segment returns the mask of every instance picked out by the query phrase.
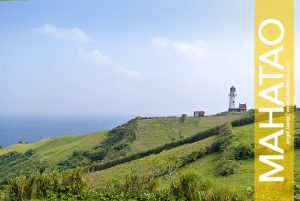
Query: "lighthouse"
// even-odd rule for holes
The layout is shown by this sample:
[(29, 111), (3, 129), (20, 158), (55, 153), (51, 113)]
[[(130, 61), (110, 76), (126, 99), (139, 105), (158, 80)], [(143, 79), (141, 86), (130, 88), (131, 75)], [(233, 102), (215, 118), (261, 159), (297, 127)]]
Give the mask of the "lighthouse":
[(235, 111), (237, 109), (235, 105), (235, 97), (237, 96), (236, 91), (236, 89), (233, 85), (230, 89), (229, 96), (229, 106), (228, 111)]

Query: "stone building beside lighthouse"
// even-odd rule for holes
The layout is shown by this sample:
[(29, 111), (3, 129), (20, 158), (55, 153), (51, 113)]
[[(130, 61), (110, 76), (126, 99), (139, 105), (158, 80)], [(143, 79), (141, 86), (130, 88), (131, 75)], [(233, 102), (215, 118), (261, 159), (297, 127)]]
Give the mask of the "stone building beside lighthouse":
[(231, 88), (230, 86), (229, 99), (229, 104), (228, 111), (231, 112), (243, 112), (247, 111), (247, 108), (246, 103), (242, 104), (239, 103), (239, 107), (236, 107), (236, 101), (235, 99), (237, 95), (236, 90), (236, 89), (233, 85)]

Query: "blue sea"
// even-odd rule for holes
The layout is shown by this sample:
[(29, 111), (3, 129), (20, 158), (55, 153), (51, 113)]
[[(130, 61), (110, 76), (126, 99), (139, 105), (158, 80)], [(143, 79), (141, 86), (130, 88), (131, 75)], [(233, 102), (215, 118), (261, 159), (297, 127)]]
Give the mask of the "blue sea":
[(0, 146), (5, 147), (11, 144), (19, 143), (19, 141), (28, 142), (34, 142), (40, 140), (44, 138), (54, 138), (62, 135), (69, 134), (85, 134), (94, 132), (98, 131), (111, 129), (115, 127), (124, 123), (133, 118), (129, 116), (58, 116), (52, 115), (50, 116), (0, 116)]

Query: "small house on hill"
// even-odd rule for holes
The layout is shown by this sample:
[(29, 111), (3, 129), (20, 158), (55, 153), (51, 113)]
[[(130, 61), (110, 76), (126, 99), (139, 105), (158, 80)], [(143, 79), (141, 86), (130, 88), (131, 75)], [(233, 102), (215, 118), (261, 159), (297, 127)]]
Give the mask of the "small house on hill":
[(205, 115), (205, 111), (194, 111), (194, 117), (203, 117)]
[(247, 111), (247, 108), (246, 103), (244, 104), (239, 104), (239, 111), (242, 112)]

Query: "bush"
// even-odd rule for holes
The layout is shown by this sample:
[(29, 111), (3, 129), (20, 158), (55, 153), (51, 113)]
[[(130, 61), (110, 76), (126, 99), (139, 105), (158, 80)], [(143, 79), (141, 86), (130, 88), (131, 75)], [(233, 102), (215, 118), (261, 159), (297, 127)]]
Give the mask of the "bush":
[(10, 181), (10, 183), (7, 188), (9, 199), (19, 201), (29, 199), (54, 199), (67, 200), (72, 197), (80, 200), (85, 198), (83, 196), (87, 188), (86, 184), (83, 180), (83, 171), (78, 169), (76, 170), (60, 173), (58, 171), (54, 171), (46, 173), (38, 173), (31, 175), (28, 179), (24, 176), (20, 176)]
[(109, 200), (118, 201), (184, 201), (186, 200), (176, 198), (175, 196), (170, 194), (159, 192), (154, 192), (142, 191), (140, 192), (134, 192), (136, 193), (126, 192), (115, 193), (107, 192), (94, 192), (90, 193), (89, 197), (89, 200), (106, 201), (111, 201)]
[(198, 151), (195, 151), (183, 157), (183, 161), (184, 165), (187, 164), (188, 164), (197, 160), (198, 159), (199, 159), (206, 155), (206, 154), (210, 152), (209, 149), (210, 148), (202, 148)]
[(8, 153), (0, 156), (0, 185), (5, 185), (8, 183), (8, 179), (10, 178), (14, 178), (20, 175), (21, 174), (25, 176), (28, 176), (34, 172), (38, 171), (42, 171), (46, 169), (51, 167), (52, 166), (48, 162), (40, 161), (37, 160), (32, 158), (33, 152), (34, 151), (30, 150), (25, 153), (13, 152)]
[(219, 132), (219, 137), (218, 142), (220, 145), (221, 150), (223, 150), (224, 151), (228, 145), (229, 146), (233, 141), (235, 141), (234, 135), (232, 133), (232, 129), (231, 124), (227, 123), (228, 124), (221, 125)]
[(206, 179), (200, 175), (196, 173), (191, 172), (180, 176), (170, 187), (170, 193), (174, 195), (179, 198), (189, 201), (238, 201), (245, 200), (248, 198), (233, 186), (231, 184), (230, 187), (224, 187), (222, 184), (216, 183), (210, 180)]
[(300, 184), (296, 182), (294, 184), (294, 200), (296, 201), (300, 201)]
[(183, 123), (185, 122), (188, 117), (186, 114), (182, 114), (182, 116), (180, 118), (180, 122)]
[(211, 192), (209, 199), (206, 200), (209, 201), (240, 201), (249, 200), (253, 200), (253, 198), (252, 197), (248, 197), (245, 193), (239, 191), (234, 185), (226, 186), (215, 185)]
[(233, 127), (237, 127), (245, 125), (252, 124), (254, 123), (254, 114), (250, 114), (250, 115), (249, 117), (245, 117), (241, 119), (236, 120), (231, 122), (232, 126)]
[(247, 144), (238, 144), (234, 146), (233, 146), (232, 150), (230, 151), (232, 151), (232, 155), (234, 155), (234, 159), (239, 160), (245, 160), (254, 158), (254, 149), (252, 143), (251, 145)]
[(209, 181), (203, 178), (203, 177), (196, 173), (188, 173), (179, 177), (179, 178), (176, 182), (172, 184), (170, 191), (171, 193), (180, 198), (184, 198), (190, 201), (196, 201), (205, 199), (208, 189), (210, 189), (212, 185)]
[(238, 165), (237, 161), (233, 160), (223, 159), (224, 160), (220, 160), (218, 164), (218, 171), (219, 175), (224, 176), (228, 176), (235, 173), (237, 169)]
[(294, 145), (295, 143), (295, 148), (300, 148), (300, 135), (298, 134), (295, 135), (295, 140)]
[(222, 154), (220, 159), (218, 163), (217, 164), (217, 171), (219, 175), (224, 176), (228, 176), (235, 173), (238, 166), (238, 164), (236, 160), (236, 158), (241, 153), (237, 153), (236, 146), (235, 147), (236, 143), (235, 144), (236, 139), (232, 133), (231, 125), (229, 124), (225, 124), (220, 127), (220, 135), (217, 144), (221, 147), (218, 149), (222, 150)]

